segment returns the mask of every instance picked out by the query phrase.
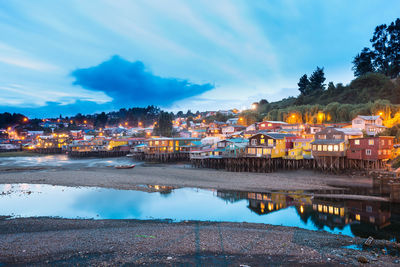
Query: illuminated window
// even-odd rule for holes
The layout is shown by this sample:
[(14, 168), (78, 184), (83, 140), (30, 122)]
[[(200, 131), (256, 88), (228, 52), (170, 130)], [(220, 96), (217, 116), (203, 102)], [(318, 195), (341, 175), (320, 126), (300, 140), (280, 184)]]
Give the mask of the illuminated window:
[(333, 151), (333, 145), (328, 145), (328, 151)]
[(317, 146), (315, 145), (313, 145), (313, 150), (316, 151), (317, 150)]
[(328, 211), (328, 207), (324, 205), (323, 208), (324, 213), (327, 213)]
[(392, 144), (392, 140), (388, 140), (388, 144), (391, 145)]
[(264, 144), (265, 143), (265, 139), (260, 139), (260, 144)]
[(318, 145), (318, 151), (322, 151), (322, 145)]
[(375, 217), (371, 216), (369, 218), (369, 222), (371, 223), (375, 223)]
[(326, 139), (326, 135), (318, 135), (318, 138), (321, 139)]
[(269, 127), (273, 126), (271, 125), (273, 124), (268, 124)]
[(368, 141), (369, 146), (370, 145), (374, 145), (374, 141), (375, 140), (371, 139), (369, 140)]
[(257, 155), (262, 155), (262, 148), (257, 148)]
[(323, 145), (323, 151), (327, 151), (327, 145)]
[(334, 209), (334, 213), (335, 215), (339, 215), (339, 208), (335, 207)]
[(342, 142), (340, 145), (340, 151), (344, 151), (344, 144)]
[(272, 139), (268, 139), (268, 145), (273, 146), (274, 140)]
[(384, 145), (385, 144), (385, 140), (383, 138), (381, 141), (381, 145)]
[(332, 206), (329, 206), (329, 213), (332, 214), (333, 214), (333, 210), (334, 210)]
[(322, 209), (322, 205), (319, 204), (318, 207), (318, 212), (322, 212), (323, 208)]
[(264, 148), (263, 150), (263, 154), (266, 155), (268, 154), (268, 150)]
[(360, 140), (355, 140), (354, 143), (356, 145), (360, 145)]
[(355, 217), (356, 220), (359, 221), (360, 221), (360, 214), (356, 214)]
[(334, 150), (335, 152), (339, 151), (339, 146), (338, 145), (334, 145)]

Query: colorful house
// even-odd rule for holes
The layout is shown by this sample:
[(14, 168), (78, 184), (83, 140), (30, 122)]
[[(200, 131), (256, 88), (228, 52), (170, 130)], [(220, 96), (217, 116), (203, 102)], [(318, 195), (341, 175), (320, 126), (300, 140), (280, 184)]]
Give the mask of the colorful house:
[(314, 140), (310, 138), (308, 139), (295, 139), (293, 142), (293, 147), (289, 149), (288, 149), (286, 157), (288, 159), (304, 159), (304, 158), (308, 159), (312, 158), (311, 147), (311, 142)]
[(257, 134), (256, 134), (249, 138), (249, 143), (247, 148), (246, 155), (252, 157), (280, 158), (285, 156), (286, 143), (285, 142), (287, 137), (292, 137), (293, 135), (288, 134), (274, 133), (270, 133), (262, 132)]
[(358, 115), (357, 117), (352, 120), (352, 128), (360, 129), (361, 130), (365, 131), (367, 135), (374, 136), (378, 133), (382, 132), (382, 131), (387, 127), (383, 126), (383, 121), (381, 117), (382, 116), (364, 116)]
[(359, 138), (349, 140), (349, 148), (347, 151), (347, 159), (352, 159), (373, 160), (371, 161), (380, 160), (387, 160), (391, 158), (393, 149), (394, 137), (386, 136), (381, 136), (377, 137), (373, 137)]
[(258, 126), (259, 130), (263, 131), (276, 131), (280, 129), (282, 125), (286, 125), (287, 124), (286, 122), (278, 121), (264, 121), (258, 124)]
[(328, 127), (315, 134), (315, 140), (311, 143), (312, 147), (312, 153), (313, 157), (328, 156), (344, 157), (346, 154), (346, 147), (348, 136), (344, 132), (334, 128)]
[(194, 141), (200, 141), (200, 139), (198, 138), (173, 138), (161, 137), (159, 138), (152, 138), (147, 140), (147, 153), (169, 153), (188, 152), (192, 149), (197, 145)]

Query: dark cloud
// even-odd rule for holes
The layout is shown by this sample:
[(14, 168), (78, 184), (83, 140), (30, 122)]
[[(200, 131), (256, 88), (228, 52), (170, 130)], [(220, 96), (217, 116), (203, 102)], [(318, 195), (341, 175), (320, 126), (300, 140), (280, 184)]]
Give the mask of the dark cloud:
[(199, 85), (190, 83), (189, 81), (175, 78), (164, 78), (155, 75), (145, 68), (144, 64), (140, 61), (130, 62), (118, 56), (114, 56), (109, 60), (104, 62), (96, 66), (84, 69), (77, 69), (71, 73), (75, 80), (74, 84), (79, 85), (86, 89), (103, 92), (113, 98), (113, 103), (117, 106), (134, 106), (155, 105), (164, 107), (169, 106), (176, 101), (184, 99), (201, 94), (215, 87), (208, 83)]

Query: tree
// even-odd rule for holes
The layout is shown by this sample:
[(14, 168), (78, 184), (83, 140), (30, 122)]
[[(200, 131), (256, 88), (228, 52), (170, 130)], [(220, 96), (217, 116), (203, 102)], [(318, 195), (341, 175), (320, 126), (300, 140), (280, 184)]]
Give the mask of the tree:
[(158, 135), (167, 137), (171, 137), (172, 135), (173, 130), (172, 123), (173, 116), (169, 113), (167, 112), (161, 111), (156, 125), (153, 131), (155, 135)]
[(357, 77), (364, 75), (370, 72), (374, 72), (375, 70), (373, 64), (373, 60), (374, 56), (373, 52), (369, 49), (368, 48), (364, 48), (361, 52), (355, 56), (352, 62), (353, 64), (352, 70), (354, 71), (354, 76)]
[(324, 69), (322, 68), (317, 67), (315, 71), (312, 74), (309, 79), (310, 84), (309, 85), (309, 94), (312, 94), (316, 92), (322, 91), (325, 89), (325, 85), (324, 82), (326, 79), (324, 73)]
[(302, 94), (300, 95), (307, 95), (308, 93), (308, 89), (310, 82), (307, 76), (307, 74), (304, 74), (300, 79), (298, 83), (300, 93)]
[(104, 128), (108, 120), (108, 116), (104, 113), (106, 112), (102, 112), (101, 114), (96, 115), (96, 117), (94, 123), (95, 126), (98, 127)]

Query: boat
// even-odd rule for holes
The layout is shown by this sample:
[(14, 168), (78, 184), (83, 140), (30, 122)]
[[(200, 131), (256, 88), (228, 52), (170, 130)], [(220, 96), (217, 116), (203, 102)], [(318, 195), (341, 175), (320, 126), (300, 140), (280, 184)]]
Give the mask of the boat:
[(133, 165), (116, 165), (115, 168), (118, 169), (131, 169), (135, 167), (134, 163)]

